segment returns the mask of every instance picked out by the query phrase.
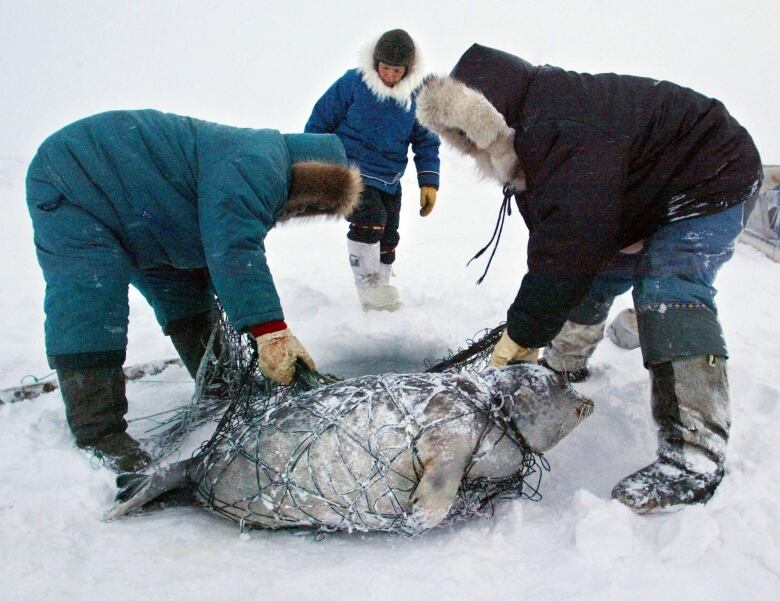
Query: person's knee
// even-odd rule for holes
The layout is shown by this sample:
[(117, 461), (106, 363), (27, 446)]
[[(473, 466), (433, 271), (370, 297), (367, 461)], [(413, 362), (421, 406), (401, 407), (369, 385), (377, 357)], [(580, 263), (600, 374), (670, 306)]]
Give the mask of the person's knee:
[(178, 321), (186, 322), (193, 319), (201, 319), (199, 316), (208, 314), (215, 309), (215, 296), (206, 269), (183, 270), (168, 268), (167, 269), (145, 270), (133, 276), (132, 283), (141, 293), (154, 310), (156, 318), (164, 332)]
[(576, 307), (568, 314), (568, 320), (577, 324), (589, 326), (593, 325), (602, 324), (606, 320), (615, 297), (610, 297), (588, 296)]
[(637, 305), (637, 323), (644, 364), (649, 365), (678, 358), (708, 355), (719, 357), (729, 357), (722, 329), (716, 314), (704, 304), (671, 302), (649, 305)]
[[(44, 300), (46, 352), (53, 367), (89, 367), (122, 365), (127, 344), (127, 331), (129, 310), (126, 279), (109, 274), (67, 274), (46, 272), (47, 287)], [(106, 357), (121, 358), (105, 362)]]
[(377, 243), (384, 237), (388, 220), (388, 214), (382, 200), (381, 192), (371, 187), (365, 187), (359, 205), (349, 218), (350, 224), (348, 238), (354, 241), (369, 244)]
[(380, 242), (384, 236), (385, 228), (383, 224), (357, 223), (351, 223), (348, 235), (348, 238), (356, 242), (360, 242), (366, 244), (374, 244)]
[(396, 256), (396, 245), (386, 246), (383, 242), (380, 246), (380, 262), (389, 265), (394, 263)]
[(105, 368), (121, 368), (125, 362), (126, 356), (126, 348), (114, 350), (60, 354), (47, 354), (48, 363), (51, 369), (82, 369)]
[(162, 325), (163, 333), (167, 336), (174, 336), (180, 333), (195, 331), (206, 331), (210, 332), (216, 320), (216, 317), (213, 310), (208, 310), (198, 313), (168, 321)]

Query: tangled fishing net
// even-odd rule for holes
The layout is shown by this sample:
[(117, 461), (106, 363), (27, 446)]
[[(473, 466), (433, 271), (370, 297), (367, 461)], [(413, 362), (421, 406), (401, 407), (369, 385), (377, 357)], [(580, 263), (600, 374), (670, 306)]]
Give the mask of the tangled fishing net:
[[(177, 451), (188, 434), (204, 424), (218, 422), (213, 434), (193, 455), (198, 466), (191, 476), (201, 502), (244, 527), (308, 527), (316, 530), (385, 531), (409, 535), (420, 533), (407, 511), (422, 469), (416, 446), (422, 432), (411, 427), (415, 418), (402, 403), (405, 396), (429, 387), (434, 394), (442, 374), (475, 374), (485, 367), (503, 327), (481, 333), (464, 348), (429, 368), (422, 374), (391, 374), (344, 380), (299, 366), (293, 384), (283, 387), (259, 373), (252, 337), (236, 332), (223, 315), (213, 333), (198, 374), (192, 404), (157, 420), (144, 443), (159, 461)], [(470, 412), (487, 416), (481, 436), (506, 437), (516, 446), (521, 458), (517, 471), (508, 478), (464, 478), (444, 525), (469, 517), (492, 515), (495, 500), (514, 498), (540, 499), (539, 485), (543, 471), (550, 470), (545, 459), (529, 450), (504, 413), (501, 402), (483, 403), (473, 401), (456, 418)], [(411, 455), (412, 474), (395, 468), (404, 452)], [(225, 498), (225, 482), (235, 488), (240, 481), (241, 499)], [(376, 394), (391, 395), (390, 409), (374, 401)], [(282, 462), (275, 459), (277, 447), (287, 454)]]

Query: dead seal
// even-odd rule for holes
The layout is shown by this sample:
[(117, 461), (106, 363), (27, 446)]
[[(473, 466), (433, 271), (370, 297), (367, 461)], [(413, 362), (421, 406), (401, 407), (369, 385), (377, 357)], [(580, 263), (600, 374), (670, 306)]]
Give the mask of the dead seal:
[(262, 415), (241, 415), (241, 424), (227, 435), (219, 431), (193, 458), (166, 466), (147, 476), (140, 476), (118, 495), (118, 502), (105, 517), (110, 520), (124, 517), (165, 492), (190, 486), (200, 504), (246, 527), (275, 528), (297, 527), (341, 530), (421, 532), (444, 522), (461, 488), (477, 481), (499, 482), (518, 473), (526, 452), (542, 453), (549, 450), (591, 414), (594, 405), (553, 372), (540, 366), (523, 364), (500, 369), (489, 368), (480, 373), (428, 373), (367, 376), (341, 381), (301, 394)]

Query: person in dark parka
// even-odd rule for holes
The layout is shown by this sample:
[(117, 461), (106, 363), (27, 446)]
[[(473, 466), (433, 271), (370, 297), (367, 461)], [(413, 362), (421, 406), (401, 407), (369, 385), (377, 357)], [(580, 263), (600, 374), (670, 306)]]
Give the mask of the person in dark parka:
[(359, 167), (365, 186), (358, 208), (349, 216), (348, 255), (360, 302), (365, 310), (395, 310), (401, 305), (397, 289), (389, 283), (399, 241), (399, 224), (402, 192), (400, 180), (405, 171), (410, 144), (414, 153), (420, 194), (420, 216), (428, 216), (434, 208), (439, 184), (439, 137), (419, 125), (415, 119), (416, 93), (426, 74), (419, 49), (406, 31), (398, 29), (385, 32), (362, 50), (358, 67), (348, 71), (335, 82), (316, 103), (305, 127), (307, 133), (334, 133), (343, 141), (349, 161)]
[(125, 431), (127, 405), (122, 369), (127, 345), (128, 285), (134, 284), (148, 300), (165, 332), (170, 338), (194, 378), (212, 327), (216, 293), (233, 325), (256, 336), (260, 368), (266, 376), (285, 384), (291, 380), (296, 360), (315, 363), (288, 328), (265, 256), (264, 237), (277, 221), (299, 216), (325, 215), (346, 216), (355, 208), (362, 186), (358, 171), (348, 167), (343, 145), (335, 135), (283, 134), (271, 129), (238, 128), (150, 110), (108, 112), (80, 120), (53, 134), (41, 145), (27, 172), (27, 197), (38, 258), (46, 281), (45, 327), (48, 361), (58, 374), (68, 422), (79, 446), (95, 449), (121, 470), (135, 470), (149, 462), (149, 457)]
[[(659, 427), (658, 460), (619, 482), (612, 495), (640, 513), (708, 500), (722, 478), (730, 418), (726, 369), (727, 352), (715, 306), (713, 281), (718, 268), (728, 260), (761, 184), (761, 160), (751, 138), (720, 102), (669, 82), (614, 74), (580, 74), (549, 66), (534, 66), (513, 55), (475, 44), (463, 55), (449, 76), (428, 81), (418, 97), (418, 120), (477, 161), (481, 171), (505, 185), (505, 203), (514, 198), (529, 229), (528, 270), (507, 315), (507, 327), (490, 360), (499, 367), (513, 360), (537, 360), (538, 348), (550, 345), (573, 355), (587, 355), (603, 335), (603, 325), (572, 335), (571, 330), (604, 319), (616, 291), (615, 280), (632, 283), (643, 359), (651, 374), (653, 414)], [(567, 365), (553, 364), (554, 352), (547, 363), (563, 372)]]

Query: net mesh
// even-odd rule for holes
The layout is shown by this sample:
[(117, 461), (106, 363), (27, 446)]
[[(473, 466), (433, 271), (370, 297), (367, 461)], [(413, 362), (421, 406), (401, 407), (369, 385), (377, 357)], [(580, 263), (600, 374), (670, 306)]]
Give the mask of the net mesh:
[[(463, 348), (419, 374), (390, 374), (345, 380), (298, 365), (293, 383), (285, 387), (264, 377), (258, 369), (255, 345), (250, 336), (236, 332), (222, 313), (198, 373), (192, 404), (158, 417), (145, 442), (159, 461), (177, 451), (188, 434), (205, 423), (219, 421), (212, 436), (196, 450), (190, 475), (201, 503), (246, 527), (302, 527), (320, 530), (387, 531), (411, 536), (424, 530), (411, 513), (411, 500), (423, 471), (418, 445), (428, 428), (443, 425), (441, 421), (425, 424), (405, 398), (428, 398), (450, 385), (455, 375), (467, 379), (484, 368), (504, 326), (481, 332)], [(492, 515), (497, 500), (512, 498), (540, 499), (539, 486), (543, 472), (550, 469), (545, 459), (529, 450), (513, 428), (499, 397), (485, 402), (464, 399), (445, 419), (454, 421), (481, 417), (480, 440), (507, 438), (519, 453), (518, 470), (507, 478), (469, 478), (474, 459), (469, 462), (455, 501), (441, 525), (471, 517)]]

